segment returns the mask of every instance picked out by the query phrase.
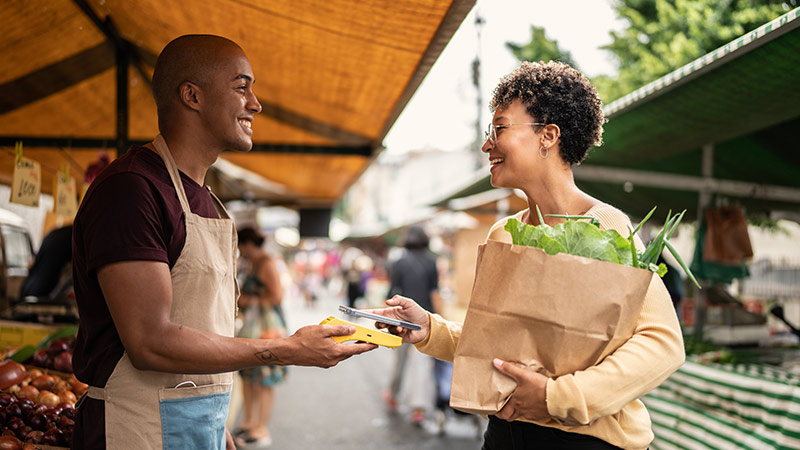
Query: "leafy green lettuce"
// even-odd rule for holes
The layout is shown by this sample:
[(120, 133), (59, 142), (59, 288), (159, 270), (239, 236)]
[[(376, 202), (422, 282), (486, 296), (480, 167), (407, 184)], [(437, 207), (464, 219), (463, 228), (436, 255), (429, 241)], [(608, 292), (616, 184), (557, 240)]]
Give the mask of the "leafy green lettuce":
[[(615, 230), (603, 230), (599, 228), (599, 223), (595, 218), (578, 216), (555, 216), (567, 218), (569, 220), (551, 227), (540, 218), (541, 225), (535, 226), (525, 224), (516, 219), (510, 219), (504, 227), (511, 235), (513, 244), (540, 248), (550, 255), (562, 253), (585, 257), (649, 270), (664, 276), (667, 270), (664, 264), (655, 264), (658, 256), (666, 246), (675, 255), (674, 249), (666, 240), (677, 226), (682, 214), (674, 216), (671, 220), (668, 214), (666, 223), (656, 238), (648, 246), (644, 252), (638, 252), (634, 247), (633, 237), (647, 219), (653, 214), (652, 210), (637, 228), (633, 230), (628, 238), (623, 237)], [(677, 259), (689, 277), (696, 282), (678, 255)], [(590, 222), (578, 221), (571, 219), (590, 219)]]

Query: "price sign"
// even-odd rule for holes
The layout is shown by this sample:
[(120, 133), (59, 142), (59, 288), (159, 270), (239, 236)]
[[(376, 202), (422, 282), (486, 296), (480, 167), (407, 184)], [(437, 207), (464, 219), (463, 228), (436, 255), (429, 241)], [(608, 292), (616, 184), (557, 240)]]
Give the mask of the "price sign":
[(41, 187), (41, 172), (40, 163), (20, 156), (16, 161), (12, 181), (12, 186), (10, 199), (10, 203), (14, 203), (29, 206), (38, 206)]
[(53, 212), (59, 215), (71, 218), (77, 213), (77, 196), (75, 179), (71, 177), (60, 174), (56, 174), (56, 183), (54, 193), (54, 207)]

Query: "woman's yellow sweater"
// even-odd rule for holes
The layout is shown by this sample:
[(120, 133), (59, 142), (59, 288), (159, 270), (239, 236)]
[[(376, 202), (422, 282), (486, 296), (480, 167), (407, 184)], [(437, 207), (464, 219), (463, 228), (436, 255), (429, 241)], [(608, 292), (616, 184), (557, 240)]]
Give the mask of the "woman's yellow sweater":
[[(578, 372), (549, 379), (546, 386), (546, 400), (549, 418), (530, 422), (571, 432), (594, 436), (619, 447), (633, 450), (646, 449), (654, 437), (648, 412), (639, 398), (657, 386), (682, 365), (686, 358), (680, 326), (668, 292), (659, 277), (654, 274), (642, 307), (633, 336), (599, 364)], [(426, 340), (417, 344), (418, 350), (442, 360), (452, 361), (461, 334), (462, 324), (445, 320), (437, 314), (431, 314), (431, 331)], [(628, 237), (631, 223), (626, 215), (614, 207), (598, 203), (585, 214), (599, 219), (601, 229), (616, 229), (622, 236)], [(511, 243), (510, 234), (504, 230), (505, 223), (512, 217), (521, 220), (525, 210), (494, 223), (487, 239)], [(636, 237), (637, 248), (644, 249), (641, 241)]]

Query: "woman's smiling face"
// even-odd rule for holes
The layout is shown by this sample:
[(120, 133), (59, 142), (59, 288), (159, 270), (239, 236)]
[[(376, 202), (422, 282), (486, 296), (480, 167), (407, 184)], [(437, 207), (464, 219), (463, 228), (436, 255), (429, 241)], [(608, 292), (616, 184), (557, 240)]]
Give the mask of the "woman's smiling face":
[(537, 177), (537, 173), (542, 166), (538, 151), (541, 142), (541, 136), (536, 131), (542, 127), (538, 125), (531, 125), (537, 121), (528, 114), (526, 107), (520, 100), (515, 99), (507, 107), (496, 109), (492, 122), (495, 128), (496, 138), (493, 143), (491, 136), (487, 139), (482, 148), (483, 152), (488, 154), (491, 174), (491, 184), (496, 187), (511, 188), (520, 188)]

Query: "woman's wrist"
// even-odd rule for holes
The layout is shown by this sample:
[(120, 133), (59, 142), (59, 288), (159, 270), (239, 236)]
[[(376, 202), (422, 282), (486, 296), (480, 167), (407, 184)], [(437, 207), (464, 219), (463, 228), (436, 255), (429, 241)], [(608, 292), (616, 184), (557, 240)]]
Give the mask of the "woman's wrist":
[(416, 345), (422, 346), (426, 345), (430, 338), (432, 331), (432, 313), (426, 311), (427, 319), (427, 323), (423, 324), (420, 324), (422, 327), (419, 334), (423, 335), (421, 339), (413, 344)]

